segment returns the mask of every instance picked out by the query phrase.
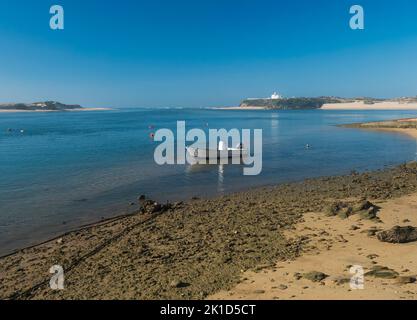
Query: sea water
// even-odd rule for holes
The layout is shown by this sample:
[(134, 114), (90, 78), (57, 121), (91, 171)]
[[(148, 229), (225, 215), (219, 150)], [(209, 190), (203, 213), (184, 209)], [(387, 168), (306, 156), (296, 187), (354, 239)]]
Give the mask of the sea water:
[[(417, 146), (416, 141), (406, 135), (338, 127), (339, 124), (410, 117), (417, 117), (417, 111), (340, 111), (322, 110), (296, 111), (181, 109), (120, 108), (112, 111), (51, 113), (0, 113), (0, 255), (50, 238), (83, 225), (121, 214), (132, 212), (137, 209), (137, 197), (142, 194), (159, 201), (178, 201), (196, 197), (209, 197), (260, 186), (300, 180), (312, 177), (347, 174), (353, 170), (360, 171), (379, 169), (416, 159)], [(186, 121), (187, 129), (263, 129), (263, 170), (259, 176), (244, 176), (242, 165), (178, 165), (158, 166), (154, 160), (154, 150), (157, 144), (151, 139), (152, 134), (161, 127), (175, 130), (178, 121)]]

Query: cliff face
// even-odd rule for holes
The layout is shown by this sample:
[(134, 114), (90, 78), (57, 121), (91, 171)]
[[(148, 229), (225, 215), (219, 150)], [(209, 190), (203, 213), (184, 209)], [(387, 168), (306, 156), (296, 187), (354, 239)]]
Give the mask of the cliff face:
[(83, 108), (79, 105), (67, 105), (59, 102), (53, 101), (47, 101), (43, 102), (37, 102), (28, 104), (24, 103), (6, 104), (0, 104), (0, 109), (3, 110), (28, 110), (33, 111), (37, 110), (60, 111), (71, 109), (81, 109)]

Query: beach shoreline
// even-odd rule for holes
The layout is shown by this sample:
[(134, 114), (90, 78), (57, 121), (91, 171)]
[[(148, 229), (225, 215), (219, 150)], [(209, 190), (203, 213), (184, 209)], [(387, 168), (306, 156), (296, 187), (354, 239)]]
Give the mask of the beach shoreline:
[[(373, 202), (380, 208), (378, 214), (379, 222), (360, 218), (357, 214), (345, 219), (339, 217), (329, 216), (322, 212), (310, 213), (305, 214), (302, 222), (298, 223), (295, 230), (286, 231), (286, 237), (304, 237), (306, 241), (302, 254), (294, 260), (278, 262), (274, 266), (258, 271), (249, 270), (241, 275), (242, 281), (236, 286), (228, 290), (224, 290), (209, 297), (208, 300), (292, 300), (296, 299), (315, 300), (414, 300), (416, 292), (415, 278), (417, 274), (417, 252), (415, 243), (402, 244), (388, 243), (381, 242), (376, 235), (382, 230), (388, 230), (398, 225), (405, 226), (417, 225), (417, 218), (409, 208), (417, 209), (417, 192), (396, 199), (382, 200)], [(365, 275), (363, 282), (363, 287), (355, 289), (350, 282), (354, 274), (361, 267), (365, 274), (379, 266), (383, 270), (388, 270), (386, 275), (377, 276)], [(317, 280), (310, 279), (306, 275), (313, 272), (325, 274), (323, 279)]]
[(0, 108), (0, 113), (31, 113), (35, 112), (40, 113), (59, 112), (85, 112), (100, 111), (104, 111), (115, 110), (111, 108), (83, 108), (81, 109), (74, 109), (54, 110), (17, 110), (19, 109), (1, 110)]
[[(35, 246), (29, 247), (0, 258), (0, 298), (7, 299), (258, 299), (266, 298), (305, 299), (317, 297), (330, 298), (330, 293), (341, 300), (352, 297), (344, 287), (333, 283), (346, 272), (339, 263), (324, 271), (333, 273), (326, 284), (312, 283), (303, 280), (296, 285), (287, 276), (292, 272), (316, 271), (318, 261), (339, 255), (341, 261), (345, 261), (344, 241), (361, 241), (366, 250), (383, 251), (387, 245), (379, 244), (375, 238), (363, 238), (359, 231), (353, 235), (347, 224), (358, 224), (361, 231), (374, 227), (385, 229), (405, 220), (417, 225), (415, 217), (398, 214), (398, 210), (417, 210), (417, 163), (382, 170), (344, 176), (309, 179), (302, 182), (263, 187), (209, 199), (195, 199), (156, 208), (152, 201), (146, 203), (151, 210), (114, 218), (86, 226)], [(382, 224), (372, 220), (363, 221), (356, 216), (349, 220), (337, 221), (338, 217), (329, 217), (324, 214), (330, 204), (340, 200), (358, 202), (365, 198), (380, 208)], [(49, 267), (57, 264), (64, 266), (69, 287), (63, 292), (49, 290)], [(374, 296), (381, 282), (371, 282), (374, 290), (362, 292), (361, 298), (375, 298), (382, 299), (402, 296), (392, 291), (398, 284), (388, 283), (388, 295)], [(395, 268), (403, 277), (417, 271), (412, 265), (402, 270), (388, 254), (378, 262)], [(328, 242), (324, 248), (321, 240), (309, 233), (330, 232)], [(321, 222), (334, 225), (334, 232), (324, 231)], [(278, 283), (265, 287), (265, 280), (262, 274)], [(372, 268), (371, 262), (358, 257), (367, 269)], [(321, 258), (308, 264), (312, 252)], [(287, 278), (275, 275), (283, 268)], [(313, 251), (307, 251), (308, 243), (315, 243)], [(407, 132), (401, 130), (415, 130), (394, 127), (394, 132)], [(409, 261), (417, 265), (417, 257), (412, 256)], [(415, 244), (409, 244), (408, 248), (417, 252)], [(402, 119), (395, 122), (413, 122), (413, 119)], [(385, 121), (383, 130), (390, 130)], [(361, 128), (362, 124), (354, 124), (354, 128)], [(405, 289), (401, 294), (410, 297)]]
[(406, 119), (402, 119), (382, 121), (372, 122), (358, 123), (343, 125), (340, 126), (342, 127), (359, 129), (377, 131), (407, 135), (417, 140), (417, 118), (408, 118)]
[(374, 102), (376, 103), (369, 104), (362, 101), (356, 101), (358, 102), (345, 103), (341, 103), (325, 104), (319, 109), (324, 110), (345, 110), (343, 111), (350, 110), (417, 110), (417, 103), (402, 103), (394, 101)]

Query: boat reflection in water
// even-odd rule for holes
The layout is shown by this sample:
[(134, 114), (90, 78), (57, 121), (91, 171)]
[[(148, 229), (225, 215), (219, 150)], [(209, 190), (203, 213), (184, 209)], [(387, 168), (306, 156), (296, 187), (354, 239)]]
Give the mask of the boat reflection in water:
[(187, 147), (188, 154), (194, 159), (195, 163), (186, 166), (186, 175), (197, 174), (201, 172), (206, 172), (212, 170), (217, 169), (217, 191), (221, 193), (225, 192), (224, 183), (226, 165), (244, 165), (244, 159), (248, 154), (248, 150), (241, 144), (233, 148), (226, 148), (224, 143), (220, 141), (218, 150), (216, 150), (205, 148), (197, 148)]

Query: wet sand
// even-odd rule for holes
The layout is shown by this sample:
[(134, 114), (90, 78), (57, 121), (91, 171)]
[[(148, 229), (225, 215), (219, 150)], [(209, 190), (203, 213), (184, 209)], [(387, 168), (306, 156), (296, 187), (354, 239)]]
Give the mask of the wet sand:
[[(277, 261), (293, 261), (305, 251), (306, 242), (303, 235), (297, 233), (298, 224), (312, 215), (318, 219), (330, 204), (339, 199), (367, 197), (370, 201), (383, 201), (417, 193), (417, 163), (370, 173), (307, 180), (303, 182), (256, 189), (208, 200), (197, 199), (173, 205), (163, 212), (126, 216), (73, 232), (38, 246), (29, 248), (0, 259), (0, 297), (5, 299), (200, 299), (209, 297), (223, 290), (229, 291), (242, 282), (247, 271), (276, 267)], [(54, 265), (61, 265), (65, 268), (66, 288), (62, 291), (54, 291), (49, 288), (49, 268)]]
[[(280, 262), (271, 268), (256, 272), (247, 272), (241, 275), (242, 282), (231, 290), (218, 293), (210, 297), (210, 299), (303, 299), (307, 300), (374, 299), (382, 300), (389, 299), (417, 299), (417, 283), (401, 283), (401, 277), (417, 277), (417, 243), (399, 244), (384, 243), (378, 240), (372, 232), (368, 234), (369, 230), (388, 229), (394, 226), (417, 225), (417, 193), (410, 195), (386, 201), (378, 201), (374, 203), (382, 208), (378, 214), (382, 222), (377, 222), (361, 219), (357, 216), (353, 216), (347, 219), (341, 219), (337, 217), (329, 217), (322, 213), (309, 213), (304, 216), (304, 221), (296, 226), (296, 230), (286, 232), (286, 237), (304, 237), (305, 244), (302, 256), (292, 261)], [(392, 279), (369, 276), (365, 276), (363, 289), (352, 289), (350, 285), (351, 274), (350, 267), (356, 265), (362, 267), (365, 273), (377, 265), (387, 267), (399, 273), (398, 277)], [(325, 280), (315, 282), (299, 276), (314, 271), (320, 271), (329, 276)]]

